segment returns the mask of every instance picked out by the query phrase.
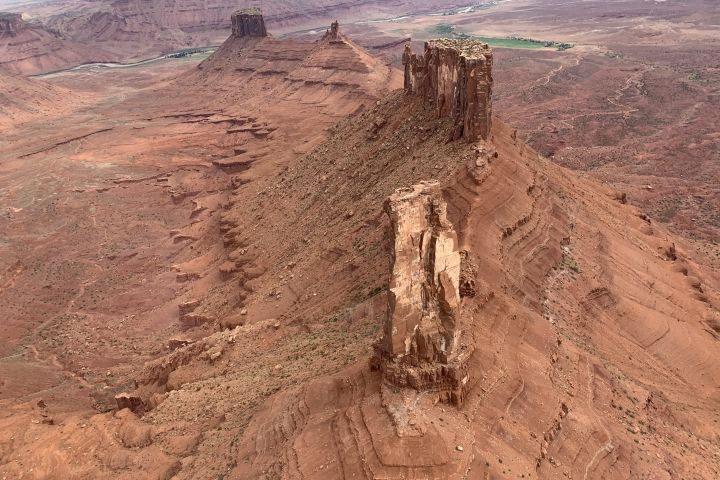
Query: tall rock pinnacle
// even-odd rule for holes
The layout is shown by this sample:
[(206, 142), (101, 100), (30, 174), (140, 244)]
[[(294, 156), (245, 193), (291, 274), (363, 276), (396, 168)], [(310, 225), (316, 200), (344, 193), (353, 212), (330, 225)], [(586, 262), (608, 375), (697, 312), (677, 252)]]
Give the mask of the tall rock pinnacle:
[(427, 181), (408, 189), (397, 190), (386, 202), (385, 209), (391, 221), (392, 265), (389, 288), (388, 312), (384, 328), (384, 336), (377, 349), (376, 364), (382, 370), (385, 381), (398, 386), (438, 392), (441, 400), (462, 404), (464, 386), (467, 381), (467, 371), (462, 360), (463, 356), (459, 349), (460, 294), (459, 289), (461, 257), (457, 249), (457, 238), (454, 228), (447, 218), (446, 207), (438, 181)]

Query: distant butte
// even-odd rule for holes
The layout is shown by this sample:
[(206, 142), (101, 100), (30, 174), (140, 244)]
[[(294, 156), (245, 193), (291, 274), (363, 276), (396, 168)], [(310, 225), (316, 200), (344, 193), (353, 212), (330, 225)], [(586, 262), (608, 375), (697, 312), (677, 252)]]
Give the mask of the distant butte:
[(262, 12), (259, 8), (248, 8), (239, 10), (232, 14), (231, 18), (232, 28), (232, 34), (237, 37), (266, 37), (268, 36)]
[(21, 15), (16, 13), (0, 12), (0, 35), (7, 35), (14, 36), (18, 32), (23, 29), (25, 23), (22, 19)]

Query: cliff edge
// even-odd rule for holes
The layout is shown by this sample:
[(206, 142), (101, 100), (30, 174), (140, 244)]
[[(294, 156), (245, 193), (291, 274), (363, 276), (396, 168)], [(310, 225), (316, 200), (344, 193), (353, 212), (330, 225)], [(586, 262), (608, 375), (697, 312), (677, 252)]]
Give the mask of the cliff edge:
[(472, 40), (439, 39), (426, 42), (423, 55), (416, 55), (407, 45), (402, 58), (405, 80), (405, 89), (409, 94), (418, 95), (434, 105), (438, 116), (452, 118), (455, 124), (453, 139), (465, 138), (468, 142), (474, 142), (480, 139), (487, 140), (492, 126), (492, 68), (493, 58), (491, 48), (486, 44)]

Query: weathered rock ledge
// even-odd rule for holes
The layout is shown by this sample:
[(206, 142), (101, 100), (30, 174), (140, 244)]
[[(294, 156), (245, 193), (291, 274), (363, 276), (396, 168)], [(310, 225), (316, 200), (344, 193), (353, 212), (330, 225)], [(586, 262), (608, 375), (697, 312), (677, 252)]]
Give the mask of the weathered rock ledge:
[(403, 63), (405, 71), (405, 88), (408, 93), (418, 95), (433, 103), (437, 110), (438, 116), (452, 118), (456, 123), (453, 139), (464, 138), (471, 142), (488, 138), (491, 127), (492, 103), (492, 68), (493, 58), (491, 48), (486, 44), (473, 40), (460, 40), (440, 39), (426, 42), (424, 55), (416, 55), (407, 45), (403, 57)]
[(438, 181), (421, 182), (412, 188), (397, 190), (386, 202), (385, 209), (391, 220), (392, 268), (390, 278), (388, 300), (388, 312), (384, 327), (384, 336), (377, 348), (373, 365), (382, 371), (385, 382), (402, 387), (409, 387), (423, 391), (437, 392), (440, 400), (460, 404), (463, 400), (468, 374), (464, 363), (467, 355), (460, 347), (460, 296), (459, 292), (461, 257), (457, 249), (457, 234), (447, 218), (446, 207)]
[(232, 34), (237, 37), (267, 37), (268, 35), (261, 10), (257, 8), (248, 8), (239, 10), (232, 14), (231, 18), (232, 28)]

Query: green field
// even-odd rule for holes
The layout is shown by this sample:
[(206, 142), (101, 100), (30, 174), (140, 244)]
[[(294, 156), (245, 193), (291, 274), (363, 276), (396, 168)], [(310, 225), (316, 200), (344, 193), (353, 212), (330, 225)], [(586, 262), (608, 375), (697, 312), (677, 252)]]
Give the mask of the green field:
[(484, 37), (478, 37), (472, 36), (471, 38), (484, 42), (491, 46), (513, 48), (537, 49), (545, 47), (545, 42), (524, 39), (506, 38)]
[(562, 51), (573, 47), (573, 44), (552, 41), (538, 40), (529, 38), (513, 37), (487, 37), (471, 35), (457, 31), (455, 26), (447, 24), (438, 24), (429, 30), (429, 34), (451, 38), (462, 39), (472, 39), (481, 41), (495, 47), (532, 49), (547, 48), (553, 48)]

